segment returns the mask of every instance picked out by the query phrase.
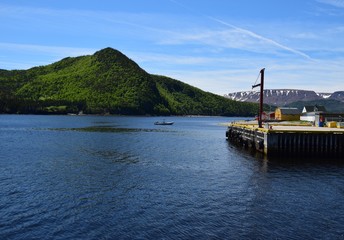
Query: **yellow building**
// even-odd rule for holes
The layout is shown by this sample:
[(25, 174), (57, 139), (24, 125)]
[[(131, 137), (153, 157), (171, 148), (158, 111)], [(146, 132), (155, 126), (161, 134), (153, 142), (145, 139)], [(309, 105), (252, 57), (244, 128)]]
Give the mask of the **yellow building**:
[(275, 118), (276, 120), (280, 120), (291, 121), (300, 120), (301, 111), (296, 108), (277, 108), (275, 111)]

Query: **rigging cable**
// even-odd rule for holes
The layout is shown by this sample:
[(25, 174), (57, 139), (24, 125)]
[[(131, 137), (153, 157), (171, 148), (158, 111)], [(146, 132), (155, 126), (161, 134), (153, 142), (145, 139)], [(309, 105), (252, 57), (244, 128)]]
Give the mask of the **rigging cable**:
[(259, 73), (254, 84), (253, 85), (253, 86), (256, 85), (257, 82), (260, 76), (261, 72), (259, 72)]

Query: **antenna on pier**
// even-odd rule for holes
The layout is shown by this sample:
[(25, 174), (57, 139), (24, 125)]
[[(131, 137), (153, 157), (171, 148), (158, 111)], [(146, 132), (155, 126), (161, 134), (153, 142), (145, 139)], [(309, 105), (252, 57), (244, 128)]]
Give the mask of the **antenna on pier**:
[(263, 107), (263, 98), (264, 82), (264, 74), (265, 68), (264, 68), (260, 70), (261, 81), (260, 84), (256, 84), (252, 85), (252, 89), (256, 88), (256, 87), (260, 86), (260, 102), (259, 107), (258, 122), (259, 128), (262, 128), (262, 123)]

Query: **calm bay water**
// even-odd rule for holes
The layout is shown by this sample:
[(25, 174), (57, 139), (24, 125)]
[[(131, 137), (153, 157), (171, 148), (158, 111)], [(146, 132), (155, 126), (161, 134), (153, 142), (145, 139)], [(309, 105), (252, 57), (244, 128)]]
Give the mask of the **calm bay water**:
[(231, 145), (225, 139), (226, 127), (219, 124), (238, 118), (194, 117), (167, 117), (167, 121), (175, 121), (174, 126), (154, 126), (153, 122), (162, 119), (153, 117), (73, 116), (42, 116), (0, 115), (0, 239), (277, 239), (344, 239), (344, 164), (339, 162), (287, 160), (267, 160)]

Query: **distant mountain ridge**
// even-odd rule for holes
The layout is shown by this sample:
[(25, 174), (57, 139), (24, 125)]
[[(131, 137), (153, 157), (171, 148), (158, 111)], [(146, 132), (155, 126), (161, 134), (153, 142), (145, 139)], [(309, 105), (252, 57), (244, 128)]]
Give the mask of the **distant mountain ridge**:
[[(278, 106), (286, 106), (289, 104), (302, 101), (303, 102), (319, 100), (333, 100), (338, 101), (344, 103), (344, 91), (337, 91), (333, 93), (318, 93), (314, 91), (294, 89), (265, 89), (264, 92), (264, 103), (266, 104)], [(244, 91), (242, 92), (236, 92), (227, 94), (224, 96), (235, 101), (248, 102), (259, 102), (260, 92), (258, 91)]]

